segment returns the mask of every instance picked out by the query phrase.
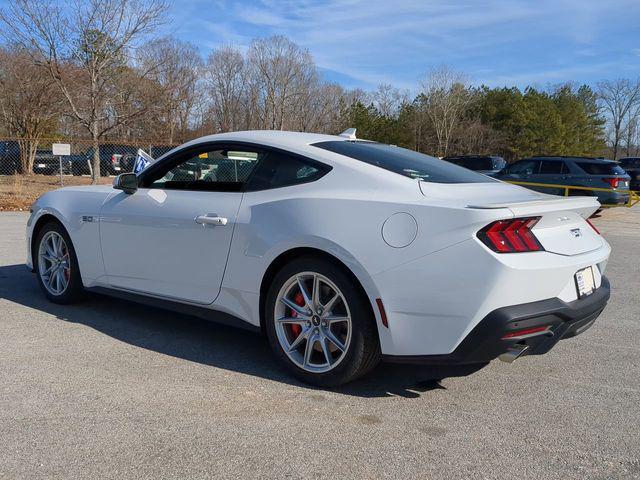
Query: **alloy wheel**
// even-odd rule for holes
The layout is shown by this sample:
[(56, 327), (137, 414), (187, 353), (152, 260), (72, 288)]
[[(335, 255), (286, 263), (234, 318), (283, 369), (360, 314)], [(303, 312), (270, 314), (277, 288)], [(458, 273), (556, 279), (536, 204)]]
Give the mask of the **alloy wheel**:
[(290, 360), (303, 370), (314, 373), (323, 373), (333, 369), (343, 360), (349, 348), (352, 332), (352, 322), (349, 307), (344, 296), (337, 286), (328, 278), (316, 272), (303, 272), (290, 277), (281, 288), (276, 300), (274, 316), (276, 334), (281, 347)]
[(53, 231), (49, 231), (42, 237), (38, 251), (39, 271), (40, 278), (44, 286), (49, 293), (56, 296), (62, 295), (66, 290), (70, 282), (71, 272), (70, 256), (68, 247), (63, 237), (57, 232)]

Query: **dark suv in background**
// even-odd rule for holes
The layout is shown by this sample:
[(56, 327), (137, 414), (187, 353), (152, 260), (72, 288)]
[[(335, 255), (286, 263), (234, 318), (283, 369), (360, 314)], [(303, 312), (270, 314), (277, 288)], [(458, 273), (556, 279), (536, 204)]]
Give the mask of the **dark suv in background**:
[[(555, 184), (594, 188), (608, 188), (614, 191), (602, 191), (570, 190), (568, 195), (575, 196), (596, 196), (601, 204), (619, 204), (626, 203), (629, 198), (628, 193), (618, 192), (622, 190), (628, 190), (630, 178), (625, 171), (618, 163), (611, 160), (582, 157), (548, 157), (540, 156), (520, 160), (508, 166), (494, 177), (500, 180)], [(564, 195), (564, 190), (552, 187), (537, 187), (527, 187), (545, 193), (560, 195)]]
[[(125, 172), (131, 172), (133, 167), (138, 148), (133, 146), (112, 144), (101, 144), (99, 148), (100, 166), (100, 176), (115, 175)], [(74, 175), (87, 175), (91, 173), (90, 166), (93, 161), (94, 148), (90, 147), (84, 154), (73, 156), (71, 170)]]
[(20, 171), (21, 167), (20, 162), (20, 148), (17, 141), (0, 141), (0, 174), (5, 175), (11, 175)]
[(631, 178), (630, 183), (630, 189), (636, 191), (640, 191), (640, 157), (628, 157), (620, 160), (619, 163), (620, 165), (626, 172)]
[(444, 160), (477, 172), (492, 176), (501, 171), (506, 166), (506, 162), (502, 157), (493, 155), (463, 155), (459, 156), (452, 156), (444, 157), (443, 160)]

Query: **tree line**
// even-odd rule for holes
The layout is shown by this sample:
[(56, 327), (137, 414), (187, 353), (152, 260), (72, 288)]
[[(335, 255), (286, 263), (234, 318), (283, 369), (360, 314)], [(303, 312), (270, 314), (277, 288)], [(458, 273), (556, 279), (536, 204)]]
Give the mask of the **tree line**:
[(335, 133), (354, 126), (360, 137), (395, 144), (438, 156), (461, 154), (500, 154), (510, 160), (536, 154), (608, 156), (638, 155), (640, 140), (640, 81), (624, 79), (601, 82), (593, 87), (568, 83), (544, 88), (494, 88), (473, 86), (466, 76), (443, 65), (426, 73), (415, 94), (385, 84), (372, 91), (345, 88), (322, 78), (310, 53), (284, 36), (255, 39), (246, 50), (223, 44), (203, 58), (195, 45), (170, 37), (157, 36), (167, 17), (167, 4), (162, 0), (79, 0), (73, 10), (54, 0), (15, 0), (0, 13), (0, 135), (22, 138), (23, 171), (29, 172), (39, 139), (53, 137), (88, 138), (93, 144), (93, 175), (99, 176), (99, 144), (107, 140), (153, 142), (170, 146), (204, 134), (251, 129), (273, 129)]

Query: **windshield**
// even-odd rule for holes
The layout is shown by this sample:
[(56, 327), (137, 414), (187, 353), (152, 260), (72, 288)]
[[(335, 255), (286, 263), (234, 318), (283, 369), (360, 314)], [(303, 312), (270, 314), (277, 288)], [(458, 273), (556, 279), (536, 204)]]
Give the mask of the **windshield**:
[(435, 183), (486, 183), (496, 181), (488, 177), (451, 163), (423, 154), (410, 150), (394, 146), (373, 142), (355, 141), (327, 141), (313, 144), (313, 146), (346, 156), (393, 172), (407, 177)]

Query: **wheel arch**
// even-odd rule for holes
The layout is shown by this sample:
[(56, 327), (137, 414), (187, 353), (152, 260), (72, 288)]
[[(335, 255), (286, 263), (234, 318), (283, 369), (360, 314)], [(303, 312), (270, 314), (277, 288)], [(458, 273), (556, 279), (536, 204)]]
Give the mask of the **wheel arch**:
[(36, 247), (36, 243), (38, 235), (41, 230), (46, 224), (50, 222), (54, 222), (60, 225), (67, 233), (69, 236), (69, 232), (62, 221), (55, 215), (49, 212), (46, 212), (38, 217), (33, 226), (31, 234), (30, 245), (30, 254), (33, 264), (33, 268), (34, 272), (37, 265), (35, 255)]
[[(380, 336), (379, 329), (380, 319), (373, 303), (378, 296), (377, 291), (371, 280), (367, 278), (360, 278), (365, 275), (363, 267), (359, 268), (363, 271), (358, 275), (342, 260), (336, 256), (319, 248), (309, 247), (295, 247), (281, 253), (276, 257), (272, 261), (266, 269), (261, 281), (259, 299), (259, 311), (260, 327), (264, 334), (265, 308), (266, 298), (269, 286), (279, 271), (288, 263), (294, 259), (303, 255), (310, 256), (324, 260), (333, 264), (338, 267), (353, 280), (355, 286), (364, 297), (371, 313), (371, 317), (376, 324), (376, 330), (378, 342), (380, 343)], [(368, 283), (367, 288), (363, 284)]]

